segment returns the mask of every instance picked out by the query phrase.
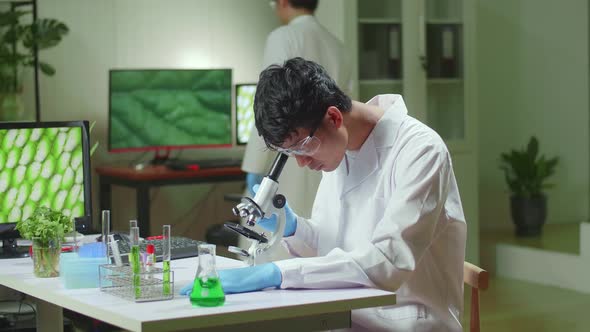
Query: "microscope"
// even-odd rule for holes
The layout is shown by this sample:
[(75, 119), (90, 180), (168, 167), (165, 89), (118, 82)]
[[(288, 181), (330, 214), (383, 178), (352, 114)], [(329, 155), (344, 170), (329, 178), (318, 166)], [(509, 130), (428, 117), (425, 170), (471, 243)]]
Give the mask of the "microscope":
[(236, 206), (232, 210), (235, 215), (246, 220), (246, 225), (252, 227), (262, 218), (268, 218), (275, 214), (277, 215), (277, 226), (269, 240), (265, 233), (259, 233), (254, 230), (239, 224), (225, 223), (224, 226), (236, 232), (252, 241), (251, 245), (247, 251), (239, 247), (231, 246), (227, 249), (231, 252), (248, 258), (248, 264), (251, 266), (255, 265), (258, 255), (270, 249), (279, 244), (284, 232), (286, 221), (285, 211), (283, 208), (286, 203), (286, 198), (281, 194), (277, 194), (279, 184), (278, 179), (288, 158), (286, 154), (278, 153), (273, 163), (270, 171), (268, 175), (264, 177), (254, 198), (246, 197), (242, 197), (241, 202)]

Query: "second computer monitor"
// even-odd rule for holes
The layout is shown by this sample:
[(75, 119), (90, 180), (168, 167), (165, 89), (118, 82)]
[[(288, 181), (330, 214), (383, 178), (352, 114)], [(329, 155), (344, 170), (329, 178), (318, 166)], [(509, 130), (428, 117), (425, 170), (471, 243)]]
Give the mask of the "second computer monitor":
[(235, 93), (236, 97), (236, 143), (239, 145), (247, 144), (249, 138), (253, 127), (254, 127), (254, 110), (253, 112), (254, 99), (256, 91), (256, 83), (251, 83), (247, 84), (237, 84)]
[(109, 92), (109, 151), (114, 152), (168, 149), (232, 147), (231, 119), (231, 98), (232, 82), (230, 69), (118, 69), (110, 71)]

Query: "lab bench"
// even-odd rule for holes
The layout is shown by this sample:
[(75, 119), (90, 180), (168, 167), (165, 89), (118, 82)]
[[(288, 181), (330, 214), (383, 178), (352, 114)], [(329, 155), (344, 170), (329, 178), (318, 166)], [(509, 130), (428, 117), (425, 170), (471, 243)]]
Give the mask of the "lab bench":
[[(197, 257), (175, 260), (171, 262), (175, 275), (175, 297), (171, 300), (137, 303), (102, 292), (97, 288), (79, 289), (65, 289), (58, 278), (34, 278), (31, 258), (0, 260), (0, 285), (28, 295), (37, 301), (37, 324), (39, 332), (63, 332), (63, 309), (67, 309), (98, 320), (132, 331), (158, 332), (195, 330), (218, 331), (246, 330), (251, 331), (296, 331), (333, 329), (350, 327), (351, 310), (370, 307), (394, 305), (396, 301), (396, 294), (376, 289), (362, 288), (310, 290), (285, 290), (275, 289), (247, 293), (226, 295), (225, 305), (217, 307), (192, 307), (188, 297), (178, 295), (179, 289), (193, 280), (197, 263)], [(244, 266), (243, 262), (223, 257), (217, 255), (217, 265), (219, 269), (231, 268)]]

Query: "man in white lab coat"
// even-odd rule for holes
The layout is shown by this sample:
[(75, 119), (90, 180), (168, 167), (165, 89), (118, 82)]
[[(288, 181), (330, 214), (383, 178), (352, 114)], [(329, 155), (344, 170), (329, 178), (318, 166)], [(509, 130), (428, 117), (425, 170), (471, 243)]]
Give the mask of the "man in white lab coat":
[[(353, 101), (341, 91), (320, 65), (295, 57), (281, 66), (271, 66), (261, 73), (254, 105), (257, 128), (270, 148), (292, 156), (300, 166), (322, 172), (323, 176), (316, 197), (311, 218), (296, 216), (297, 211), (286, 208), (287, 222), (282, 242), (296, 258), (244, 268), (219, 271), (222, 286), (226, 293), (248, 292), (272, 287), (289, 288), (326, 288), (373, 287), (397, 292), (396, 306), (356, 310), (352, 311), (352, 330), (360, 331), (461, 331), (460, 316), (463, 309), (463, 267), (466, 236), (466, 225), (449, 152), (441, 138), (433, 130), (410, 116), (400, 95), (378, 95), (366, 104)], [(261, 219), (259, 225), (271, 229), (276, 226), (271, 219)], [(278, 181), (290, 176), (289, 172), (283, 171)]]
[[(284, 25), (271, 32), (266, 41), (263, 60), (263, 69), (273, 64), (281, 64), (292, 57), (302, 57), (322, 65), (336, 82), (346, 93), (350, 93), (352, 85), (352, 65), (341, 41), (319, 23), (313, 14), (318, 4), (318, 0), (277, 0), (271, 2), (275, 8), (276, 14)], [(322, 174), (303, 168), (299, 168), (294, 160), (290, 160), (285, 167), (285, 171), (290, 175), (281, 182), (279, 192), (283, 194), (289, 199), (290, 205), (303, 217), (310, 217), (314, 199)], [(252, 185), (258, 182), (262, 175), (266, 175), (276, 154), (268, 151), (262, 139), (254, 127), (245, 150), (242, 168), (248, 174), (248, 189), (251, 190)]]

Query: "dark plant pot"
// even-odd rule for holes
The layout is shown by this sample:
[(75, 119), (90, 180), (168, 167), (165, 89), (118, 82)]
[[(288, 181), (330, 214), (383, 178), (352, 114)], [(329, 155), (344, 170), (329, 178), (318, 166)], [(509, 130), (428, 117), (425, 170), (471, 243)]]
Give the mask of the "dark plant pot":
[(516, 229), (516, 236), (536, 236), (541, 234), (543, 224), (545, 223), (547, 211), (546, 196), (542, 195), (531, 197), (522, 197), (513, 195), (511, 198), (511, 213)]

